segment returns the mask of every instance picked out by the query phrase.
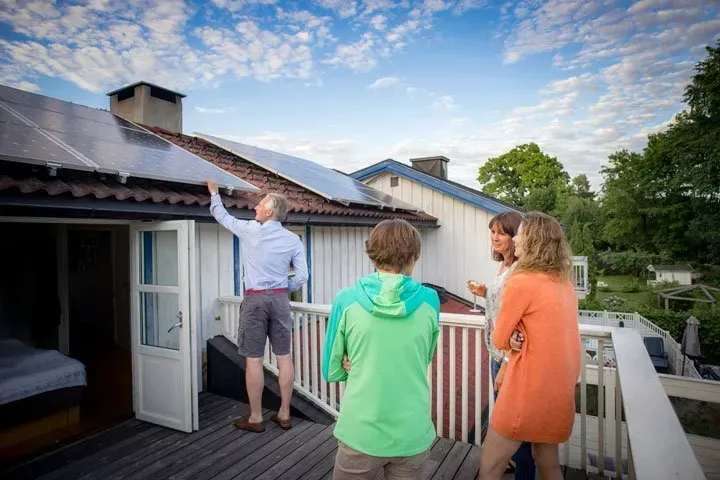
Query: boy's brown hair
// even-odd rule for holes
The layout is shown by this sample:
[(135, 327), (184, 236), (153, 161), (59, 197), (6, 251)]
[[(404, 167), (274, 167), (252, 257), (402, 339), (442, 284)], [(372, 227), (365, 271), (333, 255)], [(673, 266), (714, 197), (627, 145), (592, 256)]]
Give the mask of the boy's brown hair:
[(381, 221), (372, 231), (366, 242), (366, 252), (373, 263), (378, 269), (388, 270), (402, 274), (420, 258), (421, 248), (421, 237), (417, 229), (401, 218)]

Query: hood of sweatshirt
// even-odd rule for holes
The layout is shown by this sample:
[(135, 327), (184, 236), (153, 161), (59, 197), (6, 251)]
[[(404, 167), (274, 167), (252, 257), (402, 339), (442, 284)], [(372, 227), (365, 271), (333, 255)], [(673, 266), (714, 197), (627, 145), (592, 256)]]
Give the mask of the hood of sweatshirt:
[(354, 295), (360, 305), (367, 311), (376, 316), (391, 318), (399, 318), (409, 316), (427, 299), (426, 288), (407, 275), (376, 272), (359, 280), (353, 288)]

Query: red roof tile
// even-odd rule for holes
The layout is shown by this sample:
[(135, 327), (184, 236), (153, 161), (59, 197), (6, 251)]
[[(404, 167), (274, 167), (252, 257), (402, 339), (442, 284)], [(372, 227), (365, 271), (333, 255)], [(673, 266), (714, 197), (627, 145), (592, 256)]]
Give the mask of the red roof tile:
[(401, 218), (411, 221), (436, 222), (435, 217), (421, 212), (415, 213), (382, 211), (376, 208), (354, 206), (350, 207), (329, 200), (305, 188), (300, 186), (219, 147), (201, 138), (180, 134), (174, 134), (157, 127), (144, 127), (158, 135), (252, 184), (260, 189), (262, 193), (256, 196), (256, 203), (266, 194), (270, 192), (283, 193), (288, 199), (290, 212), (309, 213), (384, 218)]
[[(223, 202), (228, 208), (251, 209), (269, 192), (283, 193), (288, 199), (290, 213), (318, 214), (382, 219), (402, 218), (415, 223), (436, 224), (436, 219), (428, 214), (419, 213), (382, 211), (371, 207), (349, 207), (329, 200), (221, 149), (210, 143), (198, 138), (180, 134), (173, 134), (157, 128), (148, 129), (183, 148), (253, 184), (261, 190), (257, 193), (235, 192), (230, 196), (222, 195)], [(24, 194), (44, 193), (50, 196), (70, 195), (77, 198), (91, 196), (100, 199), (113, 198), (122, 201), (132, 200), (142, 202), (204, 206), (209, 204), (210, 199), (204, 186), (185, 185), (154, 181), (131, 177), (123, 184), (110, 175), (84, 174), (76, 172), (63, 172), (56, 177), (45, 175), (40, 169), (37, 174), (19, 173), (17, 169), (13, 173), (3, 172), (0, 176), (0, 191), (18, 190)]]

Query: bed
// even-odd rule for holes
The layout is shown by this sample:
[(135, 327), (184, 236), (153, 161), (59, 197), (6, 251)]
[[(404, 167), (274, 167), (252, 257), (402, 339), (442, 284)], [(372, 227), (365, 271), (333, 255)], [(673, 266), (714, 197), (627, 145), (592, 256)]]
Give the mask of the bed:
[(75, 408), (80, 404), (83, 389), (87, 384), (85, 366), (80, 362), (66, 356), (55, 350), (45, 350), (32, 347), (14, 338), (0, 338), (0, 429), (5, 429)]

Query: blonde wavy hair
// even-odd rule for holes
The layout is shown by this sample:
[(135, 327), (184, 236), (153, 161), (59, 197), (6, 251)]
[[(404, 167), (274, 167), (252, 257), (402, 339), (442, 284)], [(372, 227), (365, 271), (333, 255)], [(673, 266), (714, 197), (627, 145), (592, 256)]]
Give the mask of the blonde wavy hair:
[(572, 270), (572, 255), (563, 228), (555, 218), (540, 212), (530, 212), (525, 215), (521, 224), (522, 233), (521, 240), (521, 255), (513, 274), (525, 272), (539, 272), (547, 274), (557, 281), (570, 281)]

